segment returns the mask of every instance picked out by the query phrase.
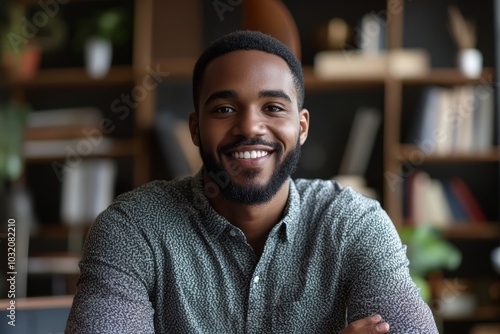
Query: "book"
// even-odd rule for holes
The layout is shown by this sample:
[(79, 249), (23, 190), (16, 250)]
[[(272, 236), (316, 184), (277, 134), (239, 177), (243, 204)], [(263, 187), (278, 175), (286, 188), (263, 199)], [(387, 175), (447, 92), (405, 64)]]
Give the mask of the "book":
[(424, 90), (420, 99), (420, 103), (416, 115), (413, 128), (410, 131), (408, 141), (415, 144), (421, 148), (423, 152), (429, 155), (435, 153), (436, 147), (435, 134), (435, 130), (437, 126), (438, 118), (437, 116), (441, 101), (441, 97), (443, 88), (436, 86), (428, 86)]
[(450, 226), (454, 220), (454, 218), (445, 193), (444, 185), (442, 181), (431, 177), (427, 172), (420, 170), (415, 170), (409, 177), (407, 183), (407, 197), (408, 213), (407, 217), (412, 224), (417, 225), (427, 224), (442, 228)]
[(374, 144), (376, 139), (377, 133), (382, 121), (382, 116), (380, 111), (375, 108), (369, 108), (363, 107), (356, 111), (340, 167), (339, 174), (342, 175), (365, 175)]
[(454, 118), (456, 114), (456, 101), (457, 96), (455, 90), (452, 88), (440, 88), (438, 98), (437, 108), (434, 110), (426, 111), (434, 115), (430, 117), (436, 117), (437, 120), (430, 129), (425, 130), (431, 134), (432, 141), (435, 143), (435, 149), (434, 153), (440, 155), (446, 155), (452, 153), (454, 145)]
[(425, 199), (426, 205), (427, 218), (429, 223), (435, 226), (440, 228), (444, 228), (450, 226), (453, 220), (453, 216), (449, 207), (448, 203), (443, 187), (443, 183), (437, 179), (431, 178), (427, 186)]
[(410, 132), (408, 141), (416, 144), (427, 154), (445, 155), (458, 154), (474, 154), (489, 151), (493, 146), (494, 112), (494, 96), (489, 90), (490, 86), (470, 85), (459, 85), (449, 88), (431, 86), (424, 90), (413, 127)]
[(427, 190), (429, 187), (430, 182), (430, 178), (429, 174), (423, 171), (419, 170), (415, 170), (412, 175), (408, 180), (410, 182), (408, 188), (409, 196), (409, 217), (408, 217), (412, 224), (417, 225), (423, 224), (429, 222), (429, 218), (428, 213), (426, 206), (426, 202)]
[(83, 160), (73, 166), (67, 165), (64, 166), (63, 179), (61, 186), (61, 205), (60, 210), (61, 220), (65, 223), (72, 226), (87, 224), (95, 219), (97, 215), (110, 205), (114, 197), (114, 185), (117, 172), (116, 163), (113, 159), (90, 159), (88, 160)]
[(80, 108), (57, 109), (43, 110), (38, 110), (32, 111), (27, 115), (26, 124), (26, 128), (37, 128), (58, 127), (80, 125), (97, 125), (103, 116), (101, 111), (99, 109), (90, 107), (84, 107)]
[(468, 186), (461, 177), (454, 177), (450, 180), (449, 184), (451, 191), (456, 198), (468, 216), (474, 224), (484, 224), (487, 220), (486, 216), (480, 205), (476, 199)]
[(454, 91), (456, 102), (454, 113), (456, 114), (455, 119), (455, 123), (447, 125), (455, 130), (454, 140), (452, 144), (452, 152), (466, 154), (472, 152), (473, 124), (473, 120), (477, 112), (476, 101), (474, 94), (474, 86), (470, 85), (462, 85), (454, 87)]
[(470, 218), (453, 192), (450, 187), (449, 182), (443, 182), (443, 189), (454, 221), (459, 223), (463, 223), (471, 219)]
[(474, 90), (474, 94), (476, 101), (476, 109), (473, 117), (471, 150), (474, 152), (481, 153), (486, 152), (493, 147), (494, 119), (494, 91), (492, 87), (487, 85), (477, 85)]

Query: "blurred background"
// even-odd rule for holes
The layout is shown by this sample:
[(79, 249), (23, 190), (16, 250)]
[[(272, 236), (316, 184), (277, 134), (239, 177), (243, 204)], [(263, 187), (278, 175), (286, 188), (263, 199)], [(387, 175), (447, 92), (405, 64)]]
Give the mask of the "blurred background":
[[(216, 38), (234, 30), (250, 28), (262, 30), (281, 39), (292, 48), (303, 63), (306, 91), (305, 106), (311, 113), (310, 130), (295, 177), (335, 179), (381, 201), (408, 247), (411, 274), (432, 309), (442, 333), (500, 333), (500, 250), (500, 177), (499, 121), (497, 84), (500, 34), (500, 1), (441, 0), (437, 1), (357, 0), (346, 2), (285, 0), (281, 1), (233, 0), (200, 1), (119, 0), (7, 0), (0, 3), (0, 249), (0, 280), (5, 282), (13, 264), (16, 272), (16, 298), (30, 297), (19, 306), (34, 319), (26, 332), (54, 330), (45, 312), (50, 309), (63, 320), (75, 291), (81, 247), (90, 223), (116, 196), (154, 179), (171, 179), (196, 173), (200, 167), (197, 148), (192, 145), (187, 127), (187, 117), (193, 110), (191, 95), (191, 72), (198, 55)], [(15, 263), (8, 257), (9, 228), (15, 227), (16, 241)], [(0, 285), (2, 306), (8, 306), (10, 285)]]

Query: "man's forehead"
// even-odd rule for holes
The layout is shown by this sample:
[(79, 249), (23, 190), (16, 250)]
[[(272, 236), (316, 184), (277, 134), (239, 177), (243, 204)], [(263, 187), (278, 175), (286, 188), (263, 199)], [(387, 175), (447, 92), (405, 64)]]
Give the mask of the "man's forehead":
[(219, 56), (215, 58), (207, 65), (207, 69), (215, 63), (223, 66), (226, 65), (228, 60), (242, 61), (249, 61), (257, 63), (272, 63), (283, 66), (291, 73), (291, 71), (288, 66), (285, 60), (277, 55), (263, 51), (259, 50), (237, 50), (226, 53)]

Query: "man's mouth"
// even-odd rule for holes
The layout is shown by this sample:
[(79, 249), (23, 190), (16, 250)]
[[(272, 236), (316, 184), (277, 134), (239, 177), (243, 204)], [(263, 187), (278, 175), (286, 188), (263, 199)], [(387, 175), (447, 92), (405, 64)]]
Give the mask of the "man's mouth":
[(253, 150), (249, 151), (240, 151), (232, 152), (231, 155), (233, 158), (244, 159), (254, 159), (263, 157), (268, 155), (269, 153), (270, 152), (259, 150)]

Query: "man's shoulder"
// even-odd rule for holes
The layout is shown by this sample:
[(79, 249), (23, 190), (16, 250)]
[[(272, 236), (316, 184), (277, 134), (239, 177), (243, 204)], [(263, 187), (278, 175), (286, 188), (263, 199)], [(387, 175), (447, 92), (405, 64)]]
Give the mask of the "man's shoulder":
[(297, 179), (293, 181), (300, 199), (301, 205), (314, 206), (331, 207), (337, 214), (344, 213), (349, 214), (353, 211), (360, 211), (360, 209), (376, 208), (380, 208), (379, 202), (360, 193), (349, 187), (345, 187), (335, 180), (313, 179)]
[(356, 194), (351, 188), (342, 186), (341, 184), (334, 180), (322, 179), (306, 179), (300, 178), (294, 180), (295, 187), (302, 201), (309, 202), (317, 202), (318, 200), (321, 202), (332, 202), (346, 196), (355, 196)]
[(151, 181), (136, 188), (120, 195), (115, 199), (114, 204), (130, 206), (140, 210), (150, 210), (156, 207), (176, 207), (189, 200), (190, 195), (193, 191), (193, 177), (186, 177), (186, 178), (171, 180), (157, 180)]

